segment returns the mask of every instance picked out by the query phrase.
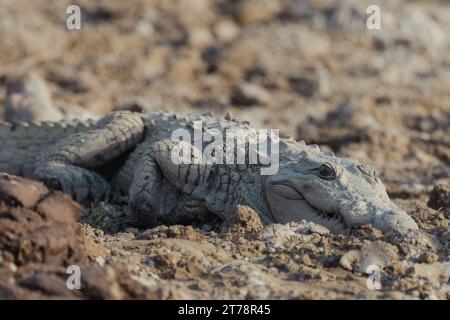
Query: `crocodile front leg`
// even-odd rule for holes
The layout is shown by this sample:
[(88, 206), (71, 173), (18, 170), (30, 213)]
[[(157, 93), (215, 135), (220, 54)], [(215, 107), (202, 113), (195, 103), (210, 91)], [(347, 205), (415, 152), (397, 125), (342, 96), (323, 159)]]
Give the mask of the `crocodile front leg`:
[(152, 156), (152, 149), (145, 143), (139, 146), (139, 150), (135, 150), (139, 153), (139, 159), (138, 159), (135, 167), (133, 180), (129, 192), (129, 206), (131, 211), (137, 218), (140, 224), (149, 226), (156, 225), (159, 212), (159, 202), (162, 196), (162, 185), (163, 177), (156, 162)]
[(90, 170), (109, 162), (137, 145), (143, 139), (145, 126), (141, 114), (123, 111), (109, 114), (101, 119), (93, 130), (68, 136), (46, 150), (37, 158), (34, 175), (51, 186), (61, 188), (65, 193), (72, 194), (78, 202), (92, 201), (96, 203), (109, 196), (110, 186), (100, 175)]
[[(209, 212), (205, 206), (203, 200), (184, 191), (188, 191), (184, 187), (188, 188), (193, 184), (203, 180), (200, 173), (200, 168), (206, 166), (199, 164), (195, 165), (183, 164), (175, 164), (171, 158), (171, 151), (178, 142), (167, 140), (164, 140), (153, 143), (141, 143), (130, 158), (131, 163), (136, 158), (133, 168), (134, 173), (132, 182), (129, 191), (129, 202), (130, 210), (137, 219), (140, 225), (151, 226), (160, 223), (187, 223), (196, 220), (202, 220), (206, 216), (210, 216)], [(195, 159), (200, 156), (193, 151), (192, 155)]]

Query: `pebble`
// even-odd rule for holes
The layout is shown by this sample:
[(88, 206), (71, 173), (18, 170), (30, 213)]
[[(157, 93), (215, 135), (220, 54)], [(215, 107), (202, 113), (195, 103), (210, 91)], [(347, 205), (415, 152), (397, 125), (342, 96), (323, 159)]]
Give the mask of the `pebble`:
[(361, 249), (361, 253), (360, 260), (358, 264), (358, 271), (365, 273), (368, 268), (372, 265), (376, 265), (380, 268), (382, 268), (393, 263), (393, 262), (398, 261), (398, 251), (396, 247), (392, 245), (382, 241), (374, 241), (370, 242), (366, 242), (362, 245)]
[(230, 20), (220, 20), (214, 27), (214, 33), (218, 40), (224, 42), (228, 42), (234, 39), (238, 36), (240, 31), (238, 26), (233, 22)]
[(301, 256), (301, 260), (303, 264), (307, 266), (311, 266), (312, 265), (312, 261), (310, 257), (308, 256), (310, 255), (305, 254)]
[(15, 264), (11, 262), (12, 263), (7, 264), (7, 268), (12, 272), (14, 273), (17, 272), (18, 268)]
[(404, 294), (402, 292), (398, 291), (393, 291), (388, 294), (388, 295), (390, 299), (395, 300), (403, 300), (404, 298)]
[(246, 82), (248, 83), (243, 83), (234, 89), (232, 93), (231, 102), (236, 105), (247, 106), (257, 105), (260, 106), (267, 106), (271, 104), (272, 99), (270, 93), (264, 88), (258, 85), (252, 83)]
[(354, 269), (354, 266), (360, 258), (360, 254), (359, 250), (351, 250), (347, 252), (340, 258), (339, 265), (345, 269), (351, 271)]
[(310, 226), (309, 232), (312, 233), (316, 233), (320, 235), (325, 235), (330, 234), (330, 230), (325, 227), (321, 225), (313, 223), (311, 223)]
[(190, 31), (189, 36), (189, 43), (194, 47), (200, 48), (204, 48), (208, 46), (213, 40), (213, 37), (211, 33), (208, 29), (204, 28), (195, 28)]
[(95, 259), (98, 264), (103, 267), (105, 264), (105, 259), (106, 258), (99, 256)]
[(53, 103), (46, 81), (37, 73), (30, 73), (11, 79), (7, 85), (7, 97), (4, 105), (4, 116), (6, 121), (14, 122), (14, 121), (18, 122), (22, 121), (26, 122), (41, 121), (58, 121), (63, 118), (63, 114)]
[(248, 24), (262, 22), (268, 20), (272, 18), (281, 12), (282, 8), (278, 0), (243, 0), (238, 3), (236, 10), (236, 14), (239, 21), (245, 24)]

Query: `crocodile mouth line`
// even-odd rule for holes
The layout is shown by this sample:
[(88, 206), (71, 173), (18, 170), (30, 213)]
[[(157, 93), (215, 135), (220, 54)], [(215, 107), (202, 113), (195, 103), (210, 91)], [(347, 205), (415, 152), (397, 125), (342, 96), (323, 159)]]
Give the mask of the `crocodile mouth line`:
[(339, 211), (331, 212), (327, 212), (320, 209), (312, 205), (302, 196), (303, 200), (315, 211), (317, 216), (324, 222), (320, 223), (330, 229), (331, 232), (337, 227), (341, 229), (337, 232), (344, 234), (348, 236), (357, 234), (357, 230), (358, 230), (357, 226), (347, 224), (343, 216)]
[(319, 217), (325, 220), (333, 222), (333, 221), (341, 223), (345, 226), (348, 227), (342, 215), (339, 211), (327, 212), (321, 209), (316, 207), (306, 200), (302, 193), (295, 189), (295, 190), (298, 194), (300, 196), (299, 200), (305, 201), (316, 213)]
[(317, 213), (321, 218), (332, 221), (336, 220), (337, 221), (345, 225), (347, 225), (343, 217), (338, 211), (334, 212), (326, 212), (317, 208), (313, 206), (308, 202), (308, 203)]
[(353, 230), (353, 228), (348, 225), (342, 215), (338, 211), (334, 212), (327, 212), (322, 210), (315, 207), (305, 200), (307, 204), (313, 208), (316, 213), (317, 216), (323, 221), (323, 225), (328, 228), (332, 231), (337, 227), (340, 228), (343, 233), (345, 233), (350, 234)]
[(285, 187), (289, 188), (293, 191), (295, 191), (295, 196), (292, 192), (290, 195), (284, 194), (275, 188), (271, 188), (268, 190), (289, 201), (293, 201), (290, 211), (294, 214), (298, 214), (299, 218), (319, 224), (325, 227), (335, 234), (351, 234), (353, 228), (347, 224), (342, 214), (338, 211), (328, 212), (323, 210), (308, 202), (299, 190), (290, 184), (284, 184)]
[(350, 234), (354, 232), (354, 228), (353, 228), (347, 224), (342, 214), (338, 211), (328, 212), (323, 210), (316, 207), (306, 200), (304, 196), (297, 190), (296, 190), (300, 197), (299, 200), (305, 201), (315, 212), (316, 216), (322, 221), (318, 222), (318, 223), (323, 225), (332, 231), (339, 231), (339, 233), (343, 233)]

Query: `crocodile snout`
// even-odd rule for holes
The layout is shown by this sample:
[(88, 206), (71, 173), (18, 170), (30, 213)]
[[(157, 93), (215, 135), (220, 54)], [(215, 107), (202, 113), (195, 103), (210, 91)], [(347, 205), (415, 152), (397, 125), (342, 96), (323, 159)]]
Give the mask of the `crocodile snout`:
[(405, 212), (399, 209), (394, 209), (386, 211), (377, 213), (373, 222), (373, 225), (384, 232), (392, 231), (397, 232), (401, 234), (405, 234), (409, 232), (416, 231), (418, 230), (418, 226), (414, 220)]

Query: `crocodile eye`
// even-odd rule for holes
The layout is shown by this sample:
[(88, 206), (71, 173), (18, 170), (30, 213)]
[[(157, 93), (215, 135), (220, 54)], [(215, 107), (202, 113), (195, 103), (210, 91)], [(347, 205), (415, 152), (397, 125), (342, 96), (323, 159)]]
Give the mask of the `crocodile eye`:
[(324, 179), (331, 180), (336, 178), (336, 173), (334, 169), (330, 164), (327, 163), (322, 165), (318, 168), (318, 176)]

